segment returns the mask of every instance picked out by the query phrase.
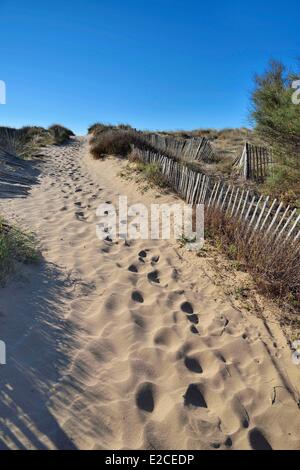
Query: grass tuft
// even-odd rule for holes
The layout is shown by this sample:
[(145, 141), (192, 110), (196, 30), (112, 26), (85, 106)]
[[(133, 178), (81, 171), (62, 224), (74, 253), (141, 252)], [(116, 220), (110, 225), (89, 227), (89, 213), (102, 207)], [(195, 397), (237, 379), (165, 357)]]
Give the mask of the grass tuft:
[(25, 264), (37, 262), (39, 259), (39, 255), (35, 245), (35, 242), (33, 236), (24, 232), (17, 228), (9, 225), (0, 217), (0, 282), (3, 283), (8, 274), (14, 270), (15, 262), (20, 262)]

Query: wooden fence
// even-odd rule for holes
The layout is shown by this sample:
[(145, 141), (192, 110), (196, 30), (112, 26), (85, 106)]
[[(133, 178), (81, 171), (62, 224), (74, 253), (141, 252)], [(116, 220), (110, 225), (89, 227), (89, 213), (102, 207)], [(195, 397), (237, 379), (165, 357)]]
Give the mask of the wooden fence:
[(235, 161), (233, 166), (237, 171), (240, 175), (247, 179), (253, 180), (259, 182), (264, 182), (267, 176), (271, 174), (273, 168), (273, 164), (272, 157), (269, 150), (264, 147), (255, 146), (248, 143), (246, 143), (241, 157), (240, 157)]
[(195, 160), (208, 162), (214, 160), (214, 151), (208, 139), (204, 138), (178, 139), (170, 136), (166, 136), (159, 134), (152, 133), (143, 135), (153, 148), (155, 148), (159, 152), (166, 152), (170, 155), (184, 161), (191, 161)]
[(167, 183), (171, 187), (189, 204), (203, 204), (208, 207), (213, 206), (218, 207), (228, 215), (244, 223), (247, 227), (247, 239), (251, 239), (252, 234), (261, 231), (272, 243), (300, 242), (300, 215), (298, 210), (290, 207), (284, 207), (283, 203), (268, 196), (263, 196), (237, 186), (228, 184), (220, 180), (208, 176), (190, 168), (188, 164), (180, 162), (160, 154), (145, 150), (135, 149), (137, 157), (145, 163), (154, 163), (160, 166), (163, 177)]
[(29, 163), (14, 155), (2, 148), (0, 148), (0, 198), (25, 197), (28, 193), (31, 185), (37, 182), (37, 171), (34, 170)]

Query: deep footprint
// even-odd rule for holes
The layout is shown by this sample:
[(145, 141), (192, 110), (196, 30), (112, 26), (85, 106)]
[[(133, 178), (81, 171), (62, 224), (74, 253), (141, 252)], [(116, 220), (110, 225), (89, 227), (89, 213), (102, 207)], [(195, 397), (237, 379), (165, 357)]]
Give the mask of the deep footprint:
[(249, 436), (249, 441), (251, 446), (253, 450), (272, 450), (271, 446), (263, 434), (258, 428), (255, 428), (250, 431)]
[(189, 314), (193, 314), (194, 312), (194, 310), (192, 304), (189, 302), (188, 301), (184, 302), (181, 306), (181, 309), (184, 313)]
[(155, 271), (148, 273), (148, 275), (147, 276), (149, 281), (155, 283), (160, 283), (159, 274), (159, 273), (156, 269)]
[(186, 367), (192, 372), (197, 373), (203, 373), (203, 370), (198, 360), (194, 358), (188, 357), (186, 357), (184, 362)]
[(144, 299), (141, 293), (137, 291), (134, 291), (131, 296), (132, 300), (136, 302), (143, 303), (144, 301)]
[(130, 265), (128, 269), (130, 272), (134, 273), (138, 273), (138, 270), (136, 266), (134, 265)]
[(197, 328), (193, 325), (191, 327), (191, 332), (194, 334), (199, 334), (199, 332)]
[(136, 397), (136, 401), (137, 407), (141, 410), (151, 413), (153, 412), (155, 406), (154, 402), (153, 391), (153, 384), (149, 383), (145, 383), (141, 385), (140, 384)]
[(191, 315), (187, 315), (187, 319), (192, 323), (194, 324), (198, 324), (199, 323), (199, 319), (197, 315), (195, 314)]
[(197, 385), (198, 384), (190, 384), (184, 396), (184, 405), (187, 406), (191, 406), (198, 407), (207, 408), (207, 405), (205, 400), (202, 394)]

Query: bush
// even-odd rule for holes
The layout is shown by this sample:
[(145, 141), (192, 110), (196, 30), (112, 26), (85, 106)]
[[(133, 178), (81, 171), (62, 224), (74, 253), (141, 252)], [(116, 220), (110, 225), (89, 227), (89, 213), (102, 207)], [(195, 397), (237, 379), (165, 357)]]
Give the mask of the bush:
[(88, 134), (97, 134), (106, 131), (114, 129), (114, 126), (113, 126), (109, 124), (99, 123), (95, 123), (88, 128)]
[(295, 105), (292, 100), (292, 96), (295, 90), (292, 87), (292, 81), (298, 78), (296, 74), (287, 72), (283, 64), (279, 62), (272, 61), (264, 74), (255, 77), (255, 82), (256, 86), (252, 96), (253, 109), (252, 112), (252, 118), (256, 126), (255, 130), (262, 140), (272, 148), (275, 161), (274, 173), (267, 182), (267, 186), (280, 196), (290, 189), (294, 190), (296, 197), (300, 197), (299, 177), (300, 175), (300, 105)]
[(116, 155), (125, 157), (128, 156), (131, 151), (133, 146), (140, 148), (151, 148), (138, 132), (115, 127), (111, 129), (94, 130), (94, 133), (90, 143), (91, 145), (91, 153), (96, 160), (106, 155)]
[(278, 243), (274, 244), (270, 238), (263, 236), (263, 233), (258, 232), (254, 234), (249, 243), (249, 233), (247, 233), (247, 225), (235, 218), (229, 217), (220, 209), (216, 207), (207, 207), (205, 210), (205, 230), (207, 238), (212, 238), (219, 247), (226, 253), (229, 258), (237, 261), (247, 269), (252, 275), (258, 287), (263, 293), (283, 299), (300, 308), (300, 246), (299, 242), (288, 249), (284, 243)]
[(64, 143), (69, 140), (71, 136), (74, 136), (74, 134), (71, 130), (64, 127), (58, 124), (54, 124), (48, 128), (48, 130), (53, 137), (54, 141), (54, 144), (58, 145)]
[(166, 182), (163, 177), (161, 171), (160, 165), (156, 163), (151, 163), (145, 164), (140, 162), (138, 168), (149, 181), (158, 186), (162, 188), (166, 186)]

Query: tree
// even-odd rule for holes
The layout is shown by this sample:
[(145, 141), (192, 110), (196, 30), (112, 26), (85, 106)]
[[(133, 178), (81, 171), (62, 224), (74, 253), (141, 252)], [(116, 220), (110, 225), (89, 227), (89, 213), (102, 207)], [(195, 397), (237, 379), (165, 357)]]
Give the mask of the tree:
[(287, 71), (285, 67), (281, 62), (275, 61), (271, 61), (267, 70), (261, 75), (255, 76), (255, 88), (252, 95), (252, 111), (251, 116), (255, 125), (255, 130), (263, 141), (272, 148), (273, 153), (276, 164), (274, 168), (274, 173), (267, 183), (280, 195), (288, 193), (292, 199), (300, 197), (300, 104), (297, 104), (298, 91), (294, 89), (300, 84), (295, 82), (299, 79), (299, 75)]

